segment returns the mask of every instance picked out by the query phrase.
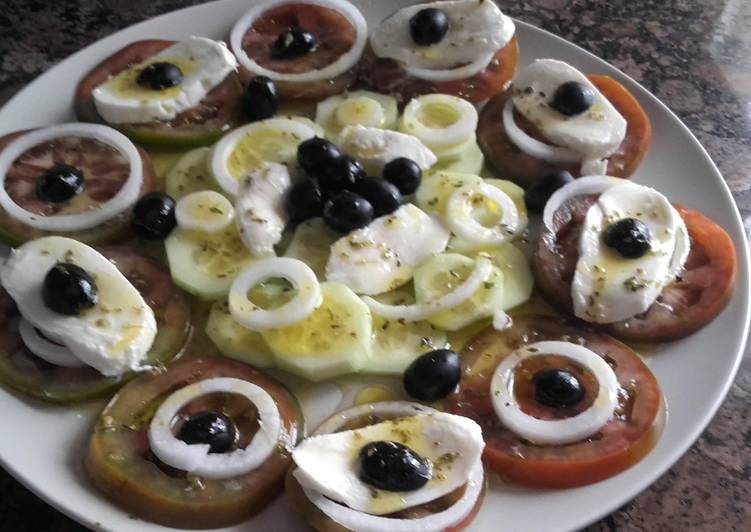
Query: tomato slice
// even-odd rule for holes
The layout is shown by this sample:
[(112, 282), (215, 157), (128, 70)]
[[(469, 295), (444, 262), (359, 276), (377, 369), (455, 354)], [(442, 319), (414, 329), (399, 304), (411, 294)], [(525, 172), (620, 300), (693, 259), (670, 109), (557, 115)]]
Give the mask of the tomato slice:
[[(75, 137), (56, 139), (32, 148), (20, 156), (7, 172), (5, 186), (9, 195), (17, 204), (41, 216), (79, 212), (96, 208), (97, 204), (102, 203), (112, 198), (120, 189), (128, 177), (127, 164), (117, 152), (95, 140)], [(12, 246), (19, 245), (26, 241), (54, 234), (65, 236), (93, 245), (109, 243), (126, 238), (129, 234), (130, 213), (126, 212), (113, 218), (109, 222), (84, 231), (78, 231), (73, 233), (51, 232), (35, 229), (12, 217), (0, 207), (0, 239)], [(61, 204), (40, 201), (36, 194), (37, 180), (44, 171), (56, 164), (69, 164), (83, 170), (86, 181), (85, 189), (72, 201)], [(141, 188), (142, 195), (156, 189), (156, 177), (151, 159), (145, 151), (139, 148), (143, 166), (143, 182)], [(0, 151), (16, 139), (29, 132), (29, 130), (16, 132), (0, 137)]]
[[(105, 377), (91, 367), (65, 368), (50, 364), (36, 356), (26, 349), (18, 331), (18, 323), (20, 316), (14, 301), (4, 290), (0, 290), (0, 381), (12, 388), (27, 395), (49, 402), (66, 404), (81, 401), (102, 395), (114, 389), (129, 379), (135, 377), (132, 373), (117, 377)], [(187, 342), (191, 329), (190, 307), (184, 297), (172, 284), (169, 274), (164, 267), (154, 260), (137, 254), (131, 247), (112, 247), (103, 250), (104, 255), (114, 262), (120, 270), (139, 291), (156, 315), (158, 329), (157, 335), (146, 360), (149, 365), (162, 366), (180, 353)]]
[[(732, 295), (737, 269), (735, 246), (727, 233), (718, 225), (697, 211), (677, 204), (676, 209), (685, 221), (691, 241), (691, 249), (683, 272), (679, 279), (663, 289), (659, 298), (645, 313), (633, 318), (601, 327), (611, 334), (625, 340), (648, 342), (665, 342), (689, 336), (709, 323), (722, 311)], [(596, 195), (573, 199), (561, 206), (554, 219), (556, 234), (544, 233), (540, 236), (533, 261), (533, 269), (538, 287), (547, 300), (569, 315), (573, 314), (570, 288), (579, 255), (578, 248), (582, 224), (589, 208), (596, 200)]]
[[(267, 11), (248, 28), (242, 40), (242, 47), (246, 54), (264, 68), (283, 74), (298, 74), (321, 69), (333, 63), (353, 47), (357, 37), (356, 29), (347, 18), (335, 10), (317, 5), (301, 3), (293, 3), (275, 7)], [(342, 92), (355, 82), (357, 75), (357, 67), (353, 68), (331, 80), (324, 80), (317, 82), (275, 82), (282, 98), (301, 98), (319, 100)], [(318, 44), (317, 48), (311, 52), (296, 58), (286, 59), (275, 59), (271, 57), (271, 44), (286, 30), (291, 27), (300, 27), (314, 35)], [(254, 76), (245, 69), (241, 69), (242, 76), (247, 79)]]
[[(489, 163), (498, 176), (513, 181), (526, 188), (533, 184), (543, 175), (551, 171), (566, 170), (576, 177), (581, 175), (579, 164), (555, 164), (546, 162), (522, 152), (509, 138), (503, 126), (502, 116), (504, 107), (511, 94), (510, 89), (492, 99), (483, 109), (480, 115), (478, 130), (478, 141)], [(628, 177), (632, 175), (643, 159), (651, 142), (652, 131), (649, 119), (639, 103), (628, 90), (615, 80), (607, 76), (588, 75), (589, 79), (612, 104), (627, 121), (626, 136), (618, 149), (608, 160), (607, 174), (618, 177)], [(515, 111), (515, 121), (529, 135), (543, 142), (548, 142), (536, 126)]]
[[(319, 532), (345, 532), (350, 529), (345, 528), (333, 520), (309, 500), (300, 484), (293, 474), (296, 468), (293, 462), (286, 476), (285, 487), (285, 493), (293, 509), (304, 518), (309, 525)], [(329, 433), (320, 429), (324, 427), (336, 427), (333, 432), (352, 430), (400, 417), (399, 415), (379, 409), (379, 403), (373, 403), (368, 413), (361, 416), (350, 417), (343, 414), (335, 414), (323, 422), (313, 435)], [(466, 487), (463, 486), (436, 500), (397, 512), (384, 515), (385, 518), (402, 519), (418, 519), (444, 511), (457, 502), (464, 494)], [(487, 482), (484, 482), (481, 492), (471, 511), (456, 525), (446, 529), (445, 532), (459, 532), (469, 526), (481, 508), (487, 489)], [(394, 403), (381, 403), (386, 406)], [(357, 410), (357, 406), (349, 411)]]
[(367, 49), (361, 62), (360, 81), (366, 86), (378, 92), (391, 94), (401, 102), (406, 102), (415, 97), (426, 94), (440, 93), (458, 96), (474, 103), (483, 102), (504, 91), (516, 73), (519, 52), (517, 39), (515, 35), (504, 47), (498, 50), (488, 66), (473, 77), (461, 80), (441, 82), (429, 81), (411, 76), (393, 59), (377, 57), (371, 49)]
[[(555, 319), (532, 315), (515, 318), (513, 327), (504, 331), (487, 329), (471, 340), (462, 353), (463, 376), (457, 391), (446, 399), (445, 406), (448, 411), (475, 419), (482, 427), (486, 443), (484, 458), (487, 466), (506, 479), (531, 487), (544, 488), (565, 488), (590, 484), (613, 476), (638, 462), (654, 447), (662, 428), (662, 396), (656, 379), (639, 357), (628, 347), (605, 334), (582, 330)], [(490, 383), (494, 370), (503, 359), (520, 346), (545, 340), (571, 341), (583, 345), (604, 358), (613, 369), (622, 388), (616, 414), (598, 433), (583, 441), (562, 446), (536, 445), (520, 438), (500, 424), (492, 405)], [(529, 393), (521, 397), (517, 394), (517, 399), (523, 411), (541, 418), (552, 418), (550, 409), (537, 404)]]
[[(143, 375), (125, 386), (112, 400), (99, 416), (90, 440), (85, 460), (86, 470), (93, 483), (117, 504), (137, 516), (164, 525), (179, 528), (217, 528), (238, 523), (259, 512), (281, 492), (287, 467), (291, 461), (289, 451), (296, 443), (301, 426), (297, 403), (287, 389), (271, 377), (246, 365), (231, 360), (214, 358), (200, 358), (181, 362), (170, 367), (166, 372)], [(214, 480), (193, 478), (160, 462), (151, 452), (148, 441), (148, 429), (153, 415), (168, 395), (192, 383), (216, 377), (231, 377), (245, 380), (261, 387), (273, 397), (282, 419), (282, 430), (277, 451), (257, 469), (229, 480)], [(222, 404), (222, 409), (236, 424), (242, 441), (252, 439), (254, 423), (245, 423), (246, 412), (233, 406), (231, 394), (212, 395), (197, 399), (192, 407), (200, 410), (202, 406)]]
[[(156, 148), (181, 149), (210, 144), (223, 135), (226, 131), (239, 125), (242, 121), (242, 104), (243, 88), (237, 75), (233, 73), (209, 92), (200, 104), (179, 114), (171, 121), (160, 121), (144, 124), (109, 124), (120, 130), (138, 143)], [(74, 102), (74, 109), (80, 121), (106, 123), (97, 111), (93, 96), (93, 90), (111, 77), (158, 54), (176, 42), (166, 40), (146, 40), (135, 42), (125, 47), (103, 61), (91, 70), (80, 82), (76, 90)]]

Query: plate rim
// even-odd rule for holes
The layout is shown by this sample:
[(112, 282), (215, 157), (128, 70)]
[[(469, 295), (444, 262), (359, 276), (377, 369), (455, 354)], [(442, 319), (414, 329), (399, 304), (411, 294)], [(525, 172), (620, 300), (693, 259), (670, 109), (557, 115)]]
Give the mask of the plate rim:
[[(751, 283), (746, 282), (746, 292), (738, 295), (743, 303), (742, 335), (733, 342), (736, 347), (732, 367), (721, 388), (713, 391), (714, 400), (701, 420), (693, 425), (692, 429), (680, 437), (680, 442), (674, 444), (665, 458), (645, 476), (649, 482), (640, 482), (612, 497), (604, 504), (600, 505), (581, 520), (576, 528), (587, 526), (613, 512), (650, 487), (676, 463), (693, 446), (715, 416), (726, 399), (731, 387), (735, 381), (748, 344), (749, 329), (751, 325)], [(703, 158), (713, 170), (712, 180), (719, 182), (725, 200), (733, 206), (730, 217), (744, 236), (740, 242), (734, 241), (739, 259), (739, 274), (751, 268), (748, 237), (738, 206), (727, 183), (710, 155), (688, 126), (664, 103), (645, 87), (615, 66), (579, 45), (549, 31), (513, 17), (514, 23), (533, 33), (542, 32), (546, 37), (575, 48), (577, 53), (585, 56), (629, 88), (638, 99), (646, 99), (666, 112), (673, 124), (678, 124), (685, 134), (689, 136)], [(237, 0), (212, 0), (212, 1), (176, 9), (122, 28), (105, 37), (92, 42), (69, 56), (62, 59), (30, 81), (3, 105), (0, 112), (13, 105), (32, 84), (43, 83), (48, 77), (53, 78), (69, 63), (99, 47), (106, 41), (116, 42), (123, 32), (171, 17), (179, 13), (206, 8), (211, 5), (237, 3)], [(44, 491), (42, 483), (23, 473), (0, 454), (0, 465), (13, 477), (43, 501), (80, 524), (89, 527), (106, 528), (103, 524), (89, 520), (83, 511), (56, 501)], [(15, 397), (23, 401), (24, 397), (12, 391)], [(49, 406), (39, 403), (38, 408), (46, 408)]]

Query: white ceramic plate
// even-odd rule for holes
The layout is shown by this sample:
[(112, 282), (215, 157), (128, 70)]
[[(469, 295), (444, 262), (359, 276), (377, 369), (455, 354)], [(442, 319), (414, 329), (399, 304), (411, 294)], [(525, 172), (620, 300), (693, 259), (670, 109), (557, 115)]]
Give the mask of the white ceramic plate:
[[(722, 315), (706, 328), (685, 341), (663, 346), (648, 360), (666, 396), (670, 416), (663, 436), (656, 448), (638, 465), (607, 481), (577, 489), (554, 491), (532, 491), (494, 484), (470, 530), (503, 530), (545, 531), (578, 529), (618, 508), (658, 478), (689, 448), (713, 416), (730, 386), (742, 356), (748, 327), (749, 301), (748, 251), (741, 220), (729, 191), (712, 161), (686, 127), (661, 103), (638, 84), (598, 58), (557, 37), (520, 22), (517, 27), (523, 65), (538, 57), (552, 57), (567, 61), (586, 72), (611, 75), (626, 85), (643, 105), (654, 126), (654, 143), (635, 179), (665, 192), (671, 199), (701, 210), (727, 230), (738, 248), (739, 272), (734, 296)], [(89, 428), (102, 403), (76, 408), (50, 407), (26, 400), (0, 389), (0, 426), (11, 427), (0, 440), (0, 464), (41, 497), (88, 527), (117, 531), (158, 531), (166, 528), (135, 520), (99, 495), (88, 483), (82, 471), (81, 458)], [(197, 34), (220, 39), (253, 0), (223, 0), (174, 12), (123, 30), (77, 53), (38, 78), (0, 110), (0, 133), (31, 127), (72, 120), (71, 102), (77, 81), (95, 64), (127, 43), (144, 38), (178, 39)], [(272, 530), (282, 532), (308, 529), (288, 510), (283, 496), (257, 518), (230, 530)], [(309, 425), (339, 405), (342, 390), (328, 385), (296, 388), (306, 406)], [(372, 24), (406, 3), (397, 0), (355, 0)]]

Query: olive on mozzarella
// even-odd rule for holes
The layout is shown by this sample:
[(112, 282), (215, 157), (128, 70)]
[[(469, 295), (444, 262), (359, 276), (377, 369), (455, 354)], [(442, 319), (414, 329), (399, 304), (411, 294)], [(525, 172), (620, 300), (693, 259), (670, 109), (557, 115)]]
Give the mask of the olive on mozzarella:
[[(54, 363), (61, 353), (58, 347), (63, 346), (80, 361), (96, 369), (105, 376), (121, 375), (126, 372), (146, 369), (142, 364), (156, 336), (157, 328), (154, 314), (138, 291), (108, 259), (90, 247), (75, 240), (62, 237), (45, 237), (27, 243), (13, 251), (0, 272), (3, 287), (14, 300), (23, 318), (34, 328), (38, 329), (48, 342), (26, 329), (24, 336), (30, 342), (29, 350), (36, 353), (44, 349), (42, 357)], [(61, 365), (70, 365), (67, 353)]]
[(93, 96), (97, 111), (110, 124), (131, 124), (173, 120), (178, 114), (199, 104), (213, 88), (220, 84), (228, 75), (237, 69), (237, 61), (224, 43), (201, 37), (191, 37), (168, 48), (138, 65), (133, 66), (113, 77), (94, 89)]
[[(35, 229), (58, 232), (83, 231), (104, 223), (124, 212), (135, 204), (138, 199), (144, 178), (144, 170), (143, 161), (137, 147), (123, 134), (109, 127), (102, 125), (78, 123), (69, 123), (38, 129), (22, 135), (7, 145), (0, 153), (0, 207), (12, 217)], [(11, 168), (23, 154), (36, 147), (55, 140), (69, 137), (91, 139), (117, 151), (122, 158), (127, 162), (128, 170), (127, 178), (117, 193), (110, 199), (101, 203), (97, 208), (73, 214), (62, 214), (40, 215), (21, 206), (9, 195), (6, 184), (6, 179)]]
[(418, 164), (422, 170), (426, 170), (437, 162), (437, 158), (432, 151), (413, 135), (371, 127), (357, 125), (344, 128), (339, 136), (338, 143), (342, 150), (349, 154), (359, 161), (370, 175), (380, 175), (387, 164), (395, 159), (407, 158)]
[[(627, 121), (610, 102), (585, 75), (567, 63), (551, 59), (539, 59), (520, 71), (512, 85), (512, 96), (507, 102), (503, 112), (503, 125), (510, 139), (522, 152), (550, 163), (581, 163), (582, 175), (602, 174), (607, 166), (607, 158), (615, 152), (624, 140), (627, 128)], [(542, 142), (528, 135), (515, 121), (514, 111), (536, 126), (549, 143)]]
[(365, 227), (352, 232), (334, 243), (326, 268), (326, 278), (330, 281), (336, 281), (345, 284), (357, 293), (374, 295), (386, 292), (405, 284), (411, 279), (416, 267), (432, 255), (442, 252), (448, 243), (449, 233), (438, 221), (412, 204), (406, 204), (391, 214), (380, 217)]
[[(504, 48), (515, 35), (515, 26), (512, 20), (501, 12), (496, 3), (473, 0), (454, 0), (428, 3), (420, 3), (401, 9), (383, 21), (370, 38), (370, 44), (376, 56), (395, 60), (400, 63), (408, 74), (417, 78), (433, 81), (450, 81), (471, 78), (487, 67), (498, 50)], [(430, 17), (442, 20), (421, 20), (429, 10), (438, 12)]]
[(578, 179), (560, 189), (551, 198), (544, 212), (544, 223), (550, 228), (555, 210), (568, 199), (585, 194), (599, 193), (599, 199), (587, 210), (579, 243), (579, 257), (571, 287), (575, 315), (586, 321), (596, 323), (613, 323), (645, 312), (657, 300), (663, 288), (674, 281), (683, 269), (690, 250), (690, 241), (685, 222), (664, 195), (649, 187), (607, 176), (592, 176)]
[[(539, 445), (563, 445), (583, 440), (599, 431), (612, 417), (618, 402), (619, 383), (613, 370), (603, 358), (584, 346), (564, 341), (544, 341), (522, 346), (503, 359), (495, 370), (490, 383), (490, 395), (494, 409), (503, 425), (518, 436)], [(591, 373), (598, 383), (598, 392), (591, 405), (576, 415), (559, 419), (540, 419), (523, 411), (519, 406), (514, 389), (514, 375), (520, 364), (531, 358), (550, 355), (561, 356), (574, 362)], [(538, 402), (553, 408), (574, 406), (583, 400), (582, 385), (574, 373), (553, 368), (540, 370), (533, 379), (536, 387), (535, 397)]]
[[(273, 398), (262, 387), (244, 380), (230, 377), (219, 377), (202, 380), (173, 392), (159, 407), (149, 426), (148, 437), (151, 450), (165, 464), (191, 474), (210, 479), (226, 479), (238, 476), (258, 468), (276, 451), (282, 427), (281, 416)], [(249, 444), (244, 448), (233, 449), (232, 438), (228, 438), (229, 443), (221, 442), (219, 449), (214, 442), (207, 441), (203, 438), (189, 438), (184, 428), (176, 435), (173, 431), (174, 422), (180, 411), (191, 401), (213, 393), (224, 393), (243, 396), (258, 410), (259, 428)], [(222, 428), (226, 431), (234, 430), (226, 425), (231, 422), (222, 419)], [(212, 432), (216, 432), (218, 423), (214, 420)], [(191, 418), (184, 423), (191, 424)]]

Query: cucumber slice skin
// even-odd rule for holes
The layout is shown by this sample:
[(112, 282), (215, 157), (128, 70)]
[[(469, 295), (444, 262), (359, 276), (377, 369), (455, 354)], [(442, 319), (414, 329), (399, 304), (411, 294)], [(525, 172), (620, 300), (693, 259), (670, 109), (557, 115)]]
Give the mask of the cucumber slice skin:
[(353, 291), (341, 283), (327, 282), (321, 284), (323, 299), (322, 305), (303, 321), (288, 327), (261, 331), (262, 335), (275, 355), (276, 364), (279, 368), (312, 381), (318, 381), (358, 371), (372, 354), (372, 316), (368, 307)]
[(265, 368), (274, 366), (274, 359), (273, 354), (260, 333), (246, 329), (234, 320), (229, 311), (227, 303), (223, 301), (218, 301), (212, 305), (205, 329), (207, 335), (222, 355), (259, 368)]
[[(23, 394), (46, 402), (58, 404), (71, 404), (95, 398), (107, 394), (134, 377), (136, 373), (130, 372), (118, 377), (105, 377), (91, 367), (67, 368), (55, 366), (40, 359), (24, 348), (16, 326), (19, 316), (14, 302), (4, 290), (0, 290), (0, 382)], [(134, 254), (132, 249), (120, 247), (103, 250), (106, 256), (116, 261), (126, 277), (142, 275), (149, 283), (143, 295), (154, 311), (158, 326), (157, 335), (144, 363), (159, 368), (181, 355), (190, 338), (192, 329), (190, 307), (184, 296), (170, 284), (168, 274), (153, 260)]]
[(325, 270), (330, 254), (330, 248), (342, 235), (332, 230), (322, 218), (314, 218), (301, 223), (296, 227), (293, 237), (285, 251), (284, 256), (298, 259), (306, 263), (316, 274), (319, 280), (325, 279)]
[[(246, 267), (257, 259), (248, 253), (233, 223), (228, 229), (213, 235), (188, 231), (179, 228), (175, 229), (165, 241), (165, 247), (173, 281), (185, 291), (203, 300), (212, 301), (226, 298), (234, 278)], [(214, 271), (208, 271), (197, 263), (199, 259), (198, 254), (203, 254), (207, 260), (223, 261)]]
[[(440, 329), (448, 331), (457, 331), (476, 321), (492, 316), (495, 311), (502, 308), (504, 282), (502, 270), (494, 266), (489, 277), (468, 300), (457, 307), (434, 314), (427, 320), (432, 324)], [(435, 256), (424, 263), (417, 270), (414, 277), (415, 291), (419, 303), (433, 300), (447, 293), (455, 287), (464, 282), (474, 268), (474, 260), (462, 255), (448, 253)], [(436, 287), (437, 282), (441, 283), (441, 288)]]

